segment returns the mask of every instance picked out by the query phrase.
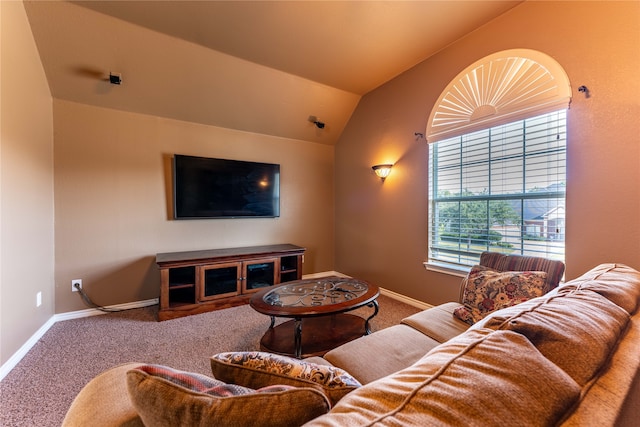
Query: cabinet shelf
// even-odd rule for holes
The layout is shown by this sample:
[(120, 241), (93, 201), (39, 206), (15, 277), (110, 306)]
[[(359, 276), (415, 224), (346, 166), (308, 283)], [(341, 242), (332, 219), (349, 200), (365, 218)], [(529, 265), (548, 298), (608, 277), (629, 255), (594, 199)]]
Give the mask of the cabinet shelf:
[(181, 307), (189, 307), (194, 303), (190, 302), (174, 301), (172, 301), (171, 304), (171, 308), (176, 309), (180, 308)]
[(254, 283), (253, 286), (254, 290), (256, 288), (263, 288), (271, 286), (274, 286), (269, 283), (265, 283), (264, 282), (260, 283)]
[(185, 283), (183, 284), (169, 284), (169, 289), (171, 290), (178, 289), (191, 288), (195, 288), (195, 284), (193, 283)]
[(165, 320), (239, 305), (248, 303), (251, 294), (267, 287), (289, 281), (302, 279), (302, 265), (305, 248), (289, 244), (168, 253), (156, 254), (156, 261), (161, 275), (159, 320)]

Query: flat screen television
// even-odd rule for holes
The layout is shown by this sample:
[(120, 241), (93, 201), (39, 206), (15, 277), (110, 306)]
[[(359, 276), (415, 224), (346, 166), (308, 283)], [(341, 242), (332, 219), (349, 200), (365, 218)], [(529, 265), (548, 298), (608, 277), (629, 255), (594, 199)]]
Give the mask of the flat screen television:
[(175, 154), (173, 161), (173, 201), (175, 219), (188, 219), (266, 217), (280, 217), (280, 165), (274, 164), (181, 155)]

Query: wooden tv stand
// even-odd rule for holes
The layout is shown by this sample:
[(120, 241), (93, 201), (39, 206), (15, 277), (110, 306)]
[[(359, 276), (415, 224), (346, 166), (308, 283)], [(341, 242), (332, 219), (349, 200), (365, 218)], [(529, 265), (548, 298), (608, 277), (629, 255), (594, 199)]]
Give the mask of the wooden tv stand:
[(252, 294), (262, 289), (286, 282), (301, 279), (303, 259), (305, 248), (290, 244), (272, 245), (156, 254), (156, 262), (160, 270), (161, 281), (160, 286), (160, 305), (158, 315), (160, 321), (236, 306), (248, 303)]

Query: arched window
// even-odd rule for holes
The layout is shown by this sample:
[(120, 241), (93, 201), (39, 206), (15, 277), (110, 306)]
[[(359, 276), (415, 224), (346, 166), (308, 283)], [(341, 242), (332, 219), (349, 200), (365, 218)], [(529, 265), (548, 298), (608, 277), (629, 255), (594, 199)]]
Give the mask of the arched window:
[(566, 73), (554, 59), (540, 52), (524, 49), (513, 49), (492, 54), (474, 63), (455, 77), (443, 92), (432, 110), (425, 133), (429, 144), (429, 255), (428, 266), (459, 268), (477, 264), (480, 253), (487, 250), (559, 259), (564, 260), (566, 166), (566, 111), (570, 103), (571, 89)]

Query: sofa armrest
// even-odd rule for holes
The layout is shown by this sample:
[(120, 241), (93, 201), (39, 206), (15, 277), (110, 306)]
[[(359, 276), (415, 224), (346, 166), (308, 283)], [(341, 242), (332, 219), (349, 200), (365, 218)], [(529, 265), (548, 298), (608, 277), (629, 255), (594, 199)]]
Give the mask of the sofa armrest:
[(83, 427), (87, 426), (98, 427), (140, 427), (144, 426), (129, 398), (126, 380), (126, 372), (144, 363), (127, 363), (110, 369), (93, 378), (80, 392), (73, 401), (62, 423), (62, 427)]

